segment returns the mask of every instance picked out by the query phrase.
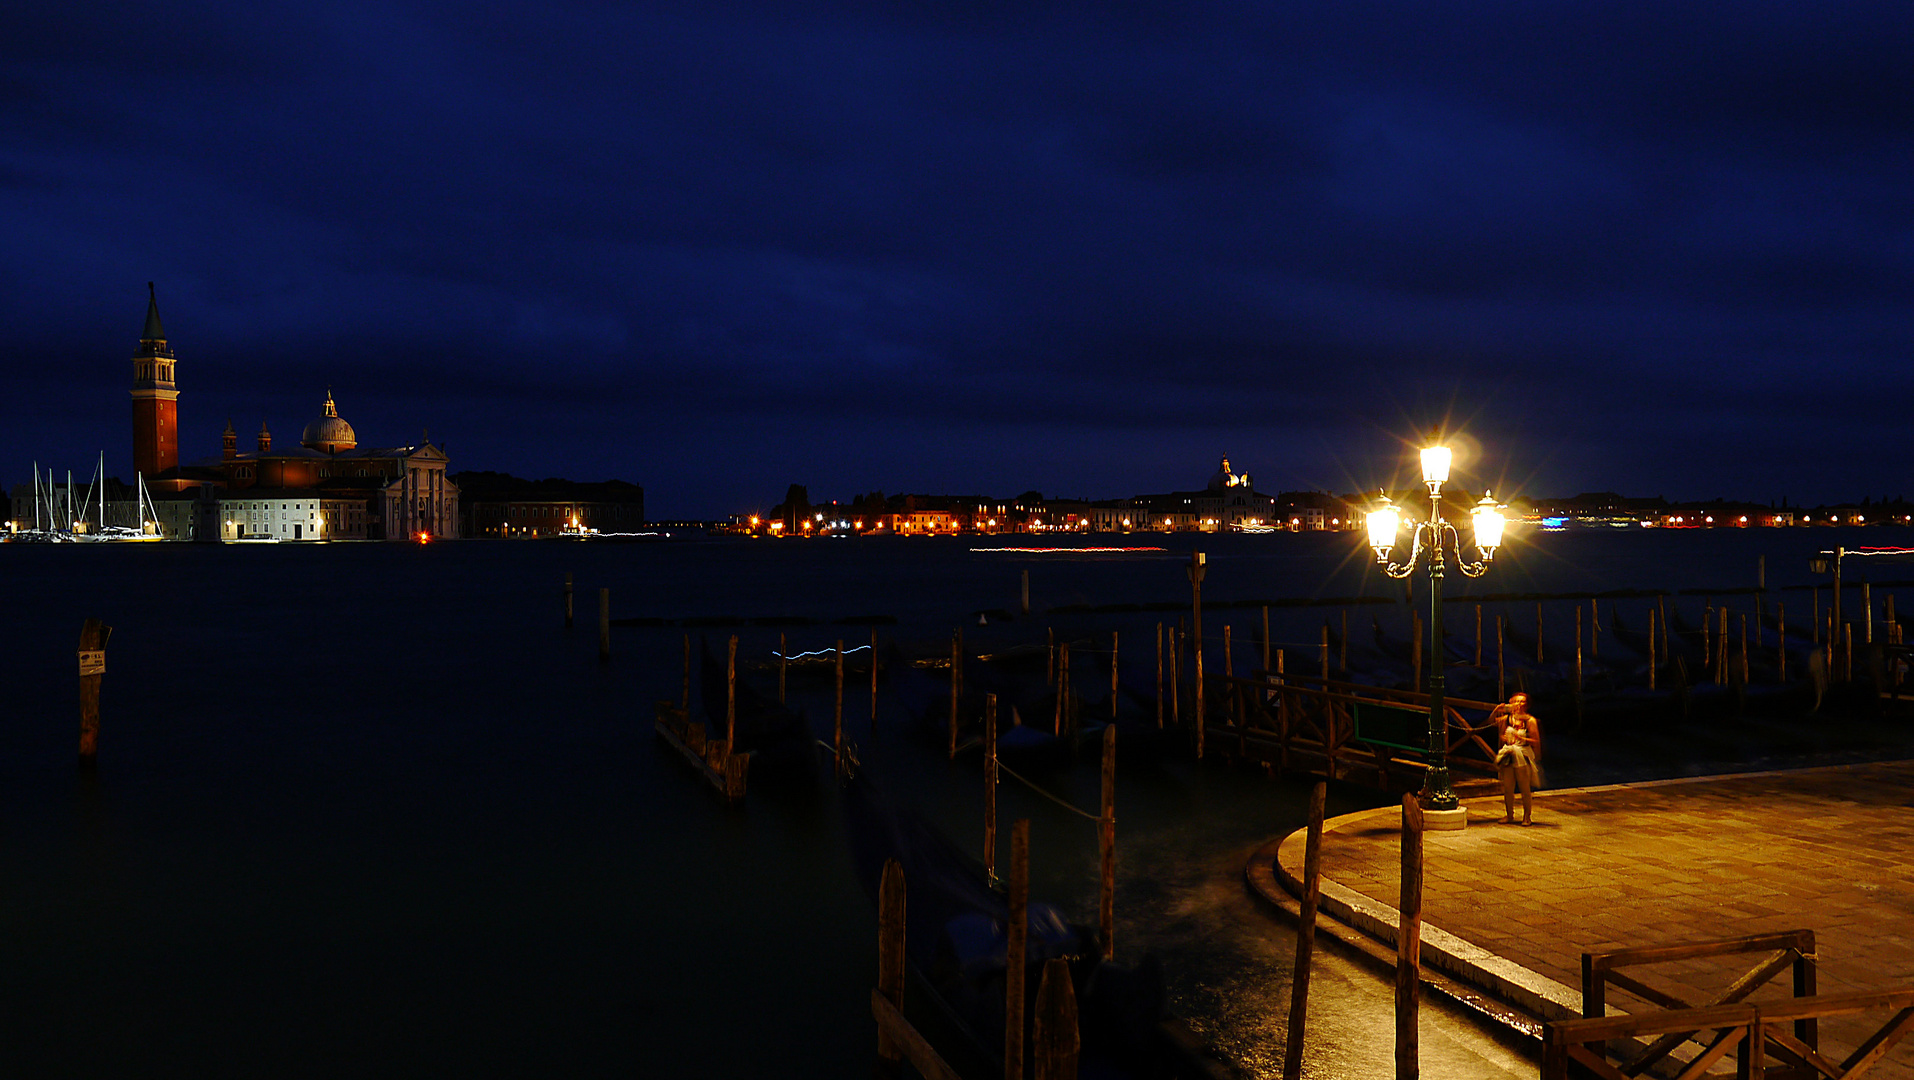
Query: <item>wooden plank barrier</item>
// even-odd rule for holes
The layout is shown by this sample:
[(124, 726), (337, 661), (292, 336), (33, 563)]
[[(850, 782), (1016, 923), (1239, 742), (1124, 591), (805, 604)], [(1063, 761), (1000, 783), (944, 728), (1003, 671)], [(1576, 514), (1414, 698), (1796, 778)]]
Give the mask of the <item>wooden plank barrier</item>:
[[(1420, 785), (1427, 766), (1419, 755), (1358, 739), (1354, 712), (1362, 705), (1427, 712), (1431, 702), (1427, 693), (1382, 688), (1322, 679), (1312, 674), (1282, 674), (1258, 670), (1245, 677), (1210, 675), (1211, 684), (1237, 704), (1211, 725), (1248, 759), (1285, 770), (1294, 769), (1340, 779), (1351, 779), (1393, 790), (1406, 790)], [(1468, 709), (1486, 718), (1494, 703), (1446, 697), (1444, 710), (1447, 720), (1446, 743), (1452, 770), (1484, 778), (1493, 777), (1495, 748), (1461, 712)], [(1244, 717), (1238, 726), (1227, 723), (1229, 712)]]
[[(1778, 933), (1582, 954), (1583, 1018), (1592, 1021), (1612, 1021), (1628, 1017), (1608, 1017), (1608, 990), (1612, 987), (1659, 1008), (1659, 1012), (1638, 1014), (1649, 1026), (1619, 1034), (1588, 1038), (1567, 1056), (1587, 1066), (1586, 1059), (1600, 1061), (1607, 1069), (1605, 1051), (1618, 1051), (1624, 1060), (1615, 1075), (1635, 1076), (1655, 1067), (1699, 1032), (1712, 1032), (1701, 1053), (1681, 1075), (1697, 1075), (1731, 1049), (1745, 1056), (1759, 1051), (1758, 1040), (1750, 1041), (1748, 1031), (1734, 1034), (1727, 1025), (1701, 1023), (1656, 1027), (1662, 1020), (1645, 1020), (1735, 1007), (1783, 970), (1792, 968), (1792, 992), (1797, 1000), (1813, 997), (1816, 990), (1815, 934), (1811, 929)], [(1749, 953), (1765, 955), (1712, 998), (1695, 1006), (1628, 973), (1622, 969)], [(1818, 1047), (1818, 1029), (1813, 1015), (1796, 1018), (1789, 1041), (1812, 1052)], [(1644, 1047), (1628, 1043), (1607, 1047), (1608, 1039), (1627, 1039), (1639, 1035), (1659, 1036)], [(1779, 1075), (1816, 1076), (1814, 1072)]]
[[(1694, 1080), (1732, 1051), (1737, 1054), (1736, 1077), (1751, 1080), (1782, 1080), (1786, 1078), (1825, 1078), (1829, 1080), (1858, 1080), (1914, 1030), (1914, 985), (1891, 990), (1802, 997), (1772, 1002), (1738, 1003), (1545, 1023), (1542, 1080), (1568, 1080), (1571, 1064), (1602, 1080), (1632, 1080), (1638, 1073), (1615, 1067), (1591, 1047), (1611, 1040), (1651, 1035), (1708, 1033), (1704, 1049), (1681, 1070), (1678, 1080)], [(1874, 1012), (1893, 1009), (1892, 1015), (1842, 1061), (1835, 1062), (1788, 1030), (1827, 1017)], [(1771, 1056), (1781, 1067), (1767, 1065)]]

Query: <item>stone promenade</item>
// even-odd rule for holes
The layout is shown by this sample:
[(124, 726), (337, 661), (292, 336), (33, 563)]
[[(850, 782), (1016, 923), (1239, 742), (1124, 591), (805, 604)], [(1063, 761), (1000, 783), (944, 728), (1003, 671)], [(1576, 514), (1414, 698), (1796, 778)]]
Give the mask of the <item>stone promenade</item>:
[[(1579, 1015), (1581, 953), (1803, 929), (1816, 932), (1820, 994), (1914, 986), (1914, 761), (1538, 792), (1532, 827), (1501, 824), (1501, 798), (1466, 799), (1471, 821), (1463, 831), (1426, 833), (1424, 963), (1541, 1019)], [(1324, 914), (1392, 943), (1401, 850), (1398, 807), (1333, 818), (1326, 827), (1322, 863)], [(1700, 1003), (1716, 995), (1761, 957), (1744, 955), (1629, 970), (1683, 1000)], [(1878, 1014), (1822, 1021), (1822, 1045), (1838, 1060), (1888, 1018)], [(1303, 871), (1304, 839), (1300, 831), (1280, 843), (1277, 871), (1293, 894)], [(1907, 1041), (1869, 1075), (1914, 1077), (1914, 1040)], [(1759, 1000), (1788, 994), (1785, 972), (1754, 997)], [(1630, 1011), (1648, 1007), (1617, 991), (1609, 1002)]]

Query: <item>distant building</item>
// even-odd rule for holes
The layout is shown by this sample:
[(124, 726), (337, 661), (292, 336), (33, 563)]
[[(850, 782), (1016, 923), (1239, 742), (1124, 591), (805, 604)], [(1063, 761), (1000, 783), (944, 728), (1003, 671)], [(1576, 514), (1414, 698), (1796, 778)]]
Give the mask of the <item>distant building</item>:
[(1236, 529), (1268, 527), (1275, 524), (1277, 507), (1275, 498), (1255, 492), (1249, 473), (1233, 473), (1228, 457), (1224, 457), (1203, 490), (1135, 496), (1125, 501), (1132, 528), (1165, 531), (1195, 531), (1212, 532)]
[(153, 494), (162, 535), (175, 539), (407, 539), (422, 535), (441, 538), (458, 536), (458, 488), (446, 479), (447, 454), (425, 438), (412, 446), (362, 447), (328, 391), (320, 415), (304, 428), (300, 444), (273, 449), (271, 430), (262, 422), (254, 450), (242, 453), (230, 420), (222, 435), (222, 456), (181, 465), (178, 453), (176, 359), (161, 324), (156, 299), (149, 282), (149, 309), (134, 363), (133, 436), (135, 468)]
[(464, 472), (454, 477), (462, 494), (463, 534), (475, 538), (528, 539), (578, 533), (614, 534), (642, 531), (646, 523), (644, 491), (641, 485), (615, 480), (596, 483), (575, 482), (556, 478), (534, 481), (494, 472)]

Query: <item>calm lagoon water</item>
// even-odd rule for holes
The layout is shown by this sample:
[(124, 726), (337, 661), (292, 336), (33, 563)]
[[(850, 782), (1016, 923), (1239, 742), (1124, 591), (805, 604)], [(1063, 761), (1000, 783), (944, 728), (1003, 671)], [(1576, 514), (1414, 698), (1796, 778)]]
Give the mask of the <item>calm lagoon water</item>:
[[(517, 544), (4, 546), (6, 695), (0, 724), (0, 1073), (8, 1076), (862, 1075), (870, 1068), (874, 916), (852, 876), (831, 786), (766, 793), (728, 810), (651, 736), (650, 703), (677, 694), (680, 628), (617, 628), (609, 664), (596, 656), (596, 590), (610, 587), (616, 617), (805, 616), (822, 624), (785, 628), (794, 649), (866, 640), (865, 627), (829, 625), (842, 617), (894, 615), (882, 638), (930, 653), (960, 624), (973, 644), (1042, 641), (1046, 610), (1064, 605), (1169, 602), (1188, 597), (1182, 562), (1197, 545), (1210, 554), (1206, 602), (1402, 593), (1373, 575), (1353, 535), (1128, 539), (1170, 550), (1108, 557), (974, 552), (970, 541), (758, 542), (701, 539), (650, 545)], [(1291, 934), (1243, 895), (1240, 865), (1257, 842), (1300, 825), (1307, 788), (1222, 766), (1124, 761), (1119, 784), (1119, 956), (1162, 952), (1183, 1011), (1249, 1075), (1271, 1075), (1280, 1061)], [(1813, 581), (1806, 555), (1823, 547), (1900, 542), (1899, 530), (1551, 534), (1508, 548), (1490, 577), (1451, 592), (1749, 586), (1764, 554), (1770, 588)], [(869, 768), (960, 836), (981, 843), (980, 770), (907, 737), (887, 700), (873, 740), (864, 697), (846, 707)], [(1312, 1075), (1365, 1076), (1387, 1069), (1387, 982), (1329, 954), (1315, 983)], [(1032, 817), (1036, 893), (1094, 912), (1094, 828), (1006, 783), (1002, 815)], [(76, 772), (75, 643), (85, 616), (112, 624), (97, 774)], [(1428, 1076), (1533, 1076), (1533, 1068), (1457, 1017), (1436, 1012), (1424, 1037)], [(1164, 614), (1052, 616), (1060, 630), (1119, 630), (1140, 648)], [(1314, 642), (1321, 609), (1274, 610), (1277, 641)], [(1030, 570), (1035, 615), (978, 628), (977, 611), (1016, 608), (1019, 571)], [(1060, 795), (1094, 805), (1095, 770), (1084, 766), (1051, 782)], [(1256, 611), (1218, 607), (1205, 624), (1234, 622), (1244, 666)], [(579, 627), (561, 629), (560, 580), (577, 577)], [(738, 629), (745, 657), (767, 657), (778, 629)], [(1376, 795), (1348, 787), (1332, 793), (1332, 813), (1374, 803)], [(830, 722), (823, 687), (803, 689), (819, 732)]]

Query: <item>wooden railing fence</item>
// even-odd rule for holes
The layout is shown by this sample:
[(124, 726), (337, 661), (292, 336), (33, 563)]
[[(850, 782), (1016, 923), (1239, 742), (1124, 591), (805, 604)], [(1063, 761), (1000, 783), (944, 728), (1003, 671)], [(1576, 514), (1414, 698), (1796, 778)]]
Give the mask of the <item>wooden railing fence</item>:
[[(1284, 771), (1295, 769), (1392, 788), (1418, 785), (1426, 766), (1418, 752), (1360, 739), (1355, 714), (1360, 706), (1428, 712), (1431, 698), (1425, 693), (1374, 687), (1297, 673), (1277, 674), (1258, 670), (1246, 677), (1206, 673), (1212, 706), (1207, 727), (1214, 745), (1233, 748), (1238, 757), (1260, 760)], [(1447, 697), (1445, 703), (1447, 749), (1451, 770), (1485, 776), (1494, 776), (1494, 744), (1484, 735), (1493, 733), (1486, 718), (1494, 703)]]
[[(1792, 993), (1796, 998), (1813, 996), (1816, 991), (1815, 932), (1806, 929), (1772, 934), (1582, 954), (1583, 1017), (1596, 1019), (1606, 1016), (1610, 986), (1666, 1011), (1729, 1005), (1742, 1001), (1785, 969), (1792, 969)], [(1696, 1005), (1648, 984), (1623, 969), (1751, 953), (1767, 954), (1711, 1000)], [(1655, 1065), (1695, 1032), (1668, 1032), (1646, 1047), (1635, 1052), (1622, 1066), (1623, 1073), (1634, 1076)], [(1794, 1037), (1810, 1048), (1816, 1047), (1819, 1033), (1812, 1017), (1797, 1022)], [(1592, 1053), (1600, 1054), (1600, 1044), (1585, 1047)]]
[[(1665, 1061), (1678, 1047), (1693, 1040), (1701, 1049), (1689, 1061), (1666, 1069), (1683, 1080), (1700, 1077), (1733, 1051), (1738, 1080), (1853, 1080), (1864, 1075), (1914, 1029), (1914, 985), (1892, 990), (1816, 996), (1815, 935), (1810, 929), (1740, 938), (1583, 954), (1583, 1018), (1545, 1024), (1542, 1080), (1565, 1080), (1573, 1074), (1611, 1080), (1632, 1080)], [(1624, 972), (1625, 968), (1750, 953), (1765, 955), (1711, 1000), (1697, 1006)], [(1885, 1010), (1893, 1013), (1838, 1064), (1821, 1052), (1818, 1023), (1821, 1018)], [(1793, 998), (1753, 1004), (1744, 1000), (1785, 969), (1791, 969)], [(1658, 1008), (1631, 1014), (1606, 1015), (1611, 986)]]

